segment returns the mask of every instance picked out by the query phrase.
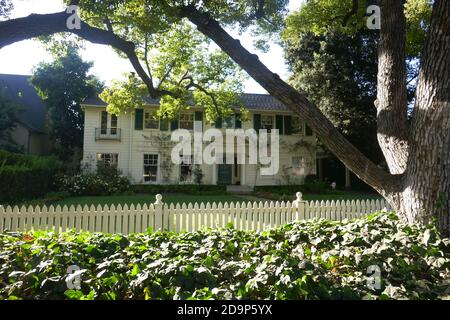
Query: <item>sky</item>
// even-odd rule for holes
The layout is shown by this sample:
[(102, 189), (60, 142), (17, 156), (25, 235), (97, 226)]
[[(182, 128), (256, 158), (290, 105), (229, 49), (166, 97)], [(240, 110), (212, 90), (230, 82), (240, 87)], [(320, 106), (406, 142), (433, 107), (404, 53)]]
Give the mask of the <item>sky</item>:
[[(37, 40), (26, 40), (18, 42), (0, 49), (0, 74), (15, 74), (30, 75), (34, 67), (41, 61), (50, 62), (53, 58), (42, 46)], [(94, 62), (91, 72), (107, 84), (111, 84), (111, 80), (121, 78), (122, 73), (126, 72), (133, 71), (131, 64), (125, 59), (120, 58), (109, 46), (99, 45), (86, 42), (85, 48), (81, 53), (84, 60)], [(248, 50), (258, 55), (261, 61), (271, 70), (280, 75), (281, 79), (288, 79), (288, 73), (283, 55), (283, 49), (276, 44), (272, 44), (269, 51), (266, 54), (256, 50), (252, 45), (251, 35), (247, 34), (240, 35), (232, 30), (228, 30), (234, 37), (238, 38), (243, 46)], [(64, 7), (62, 0), (14, 0), (14, 10), (9, 18), (23, 17), (33, 13), (43, 14), (62, 11)], [(266, 93), (266, 91), (250, 78), (244, 85), (245, 92), (250, 93)], [(299, 8), (302, 0), (291, 0), (289, 3), (289, 10), (293, 11)]]

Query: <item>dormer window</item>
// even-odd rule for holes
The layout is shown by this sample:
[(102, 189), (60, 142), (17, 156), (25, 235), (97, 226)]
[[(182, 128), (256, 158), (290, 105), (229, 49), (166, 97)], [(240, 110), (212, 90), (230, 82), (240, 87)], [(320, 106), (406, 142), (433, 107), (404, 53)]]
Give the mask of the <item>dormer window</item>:
[(179, 123), (179, 128), (182, 129), (193, 130), (194, 128), (194, 114), (192, 113), (182, 113), (180, 114)]
[(274, 127), (274, 117), (271, 115), (261, 115), (261, 129), (265, 129), (269, 131), (271, 131)]
[(144, 128), (147, 129), (159, 129), (159, 119), (156, 118), (153, 112), (145, 112), (144, 115)]

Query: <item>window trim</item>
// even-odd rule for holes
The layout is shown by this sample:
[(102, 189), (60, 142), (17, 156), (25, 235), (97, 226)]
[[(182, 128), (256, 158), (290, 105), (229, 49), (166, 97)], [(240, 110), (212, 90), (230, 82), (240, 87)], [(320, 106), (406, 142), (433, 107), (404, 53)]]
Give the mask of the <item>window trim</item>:
[[(191, 112), (180, 112), (178, 116), (178, 129), (190, 130), (194, 130), (195, 120), (195, 113)], [(187, 115), (191, 117), (192, 117), (192, 128), (183, 128), (181, 125), (182, 122), (186, 122), (186, 120), (182, 120), (181, 118), (183, 115)]]
[[(159, 153), (143, 153), (142, 156), (142, 161), (143, 159), (142, 166), (142, 175), (143, 183), (146, 184), (156, 184), (159, 182), (160, 168), (160, 157)], [(146, 181), (145, 180), (145, 165), (146, 167), (145, 160), (145, 156), (147, 155), (152, 156), (156, 156), (157, 158), (157, 164), (155, 165), (146, 165), (148, 166), (152, 166), (156, 167), (156, 177), (155, 181), (150, 181), (152, 180)]]
[(153, 111), (144, 109), (143, 116), (143, 129), (146, 130), (160, 130), (160, 120), (159, 118), (155, 119), (157, 118), (150, 119), (153, 121), (156, 121), (157, 123), (157, 128), (147, 128), (146, 125), (146, 116), (147, 114), (151, 116), (153, 115), (151, 114), (155, 112)]

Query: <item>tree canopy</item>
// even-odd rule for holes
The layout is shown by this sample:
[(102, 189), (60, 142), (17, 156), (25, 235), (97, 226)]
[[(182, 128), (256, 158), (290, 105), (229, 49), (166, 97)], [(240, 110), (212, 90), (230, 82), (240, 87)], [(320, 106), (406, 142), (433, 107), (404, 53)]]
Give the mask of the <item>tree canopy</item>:
[(84, 115), (81, 109), (80, 103), (86, 98), (95, 94), (101, 90), (101, 83), (93, 76), (88, 74), (93, 63), (83, 61), (76, 49), (70, 47), (66, 50), (57, 50), (53, 61), (49, 63), (41, 63), (36, 67), (30, 80), (40, 96), (48, 107), (48, 123), (50, 136), (55, 142), (55, 151), (62, 159), (69, 160), (73, 156), (77, 149), (81, 150), (83, 143)]

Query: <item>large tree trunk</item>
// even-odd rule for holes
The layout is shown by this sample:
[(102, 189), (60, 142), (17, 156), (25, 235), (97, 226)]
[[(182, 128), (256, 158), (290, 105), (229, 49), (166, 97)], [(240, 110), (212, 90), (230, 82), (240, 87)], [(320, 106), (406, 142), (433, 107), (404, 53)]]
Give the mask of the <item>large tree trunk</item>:
[(409, 223), (428, 223), (435, 217), (442, 231), (445, 235), (450, 233), (449, 219), (450, 213), (450, 0), (437, 0), (434, 8), (430, 29), (424, 50), (421, 69), (418, 82), (409, 145), (409, 154), (404, 189), (399, 198), (398, 209), (402, 212)]

